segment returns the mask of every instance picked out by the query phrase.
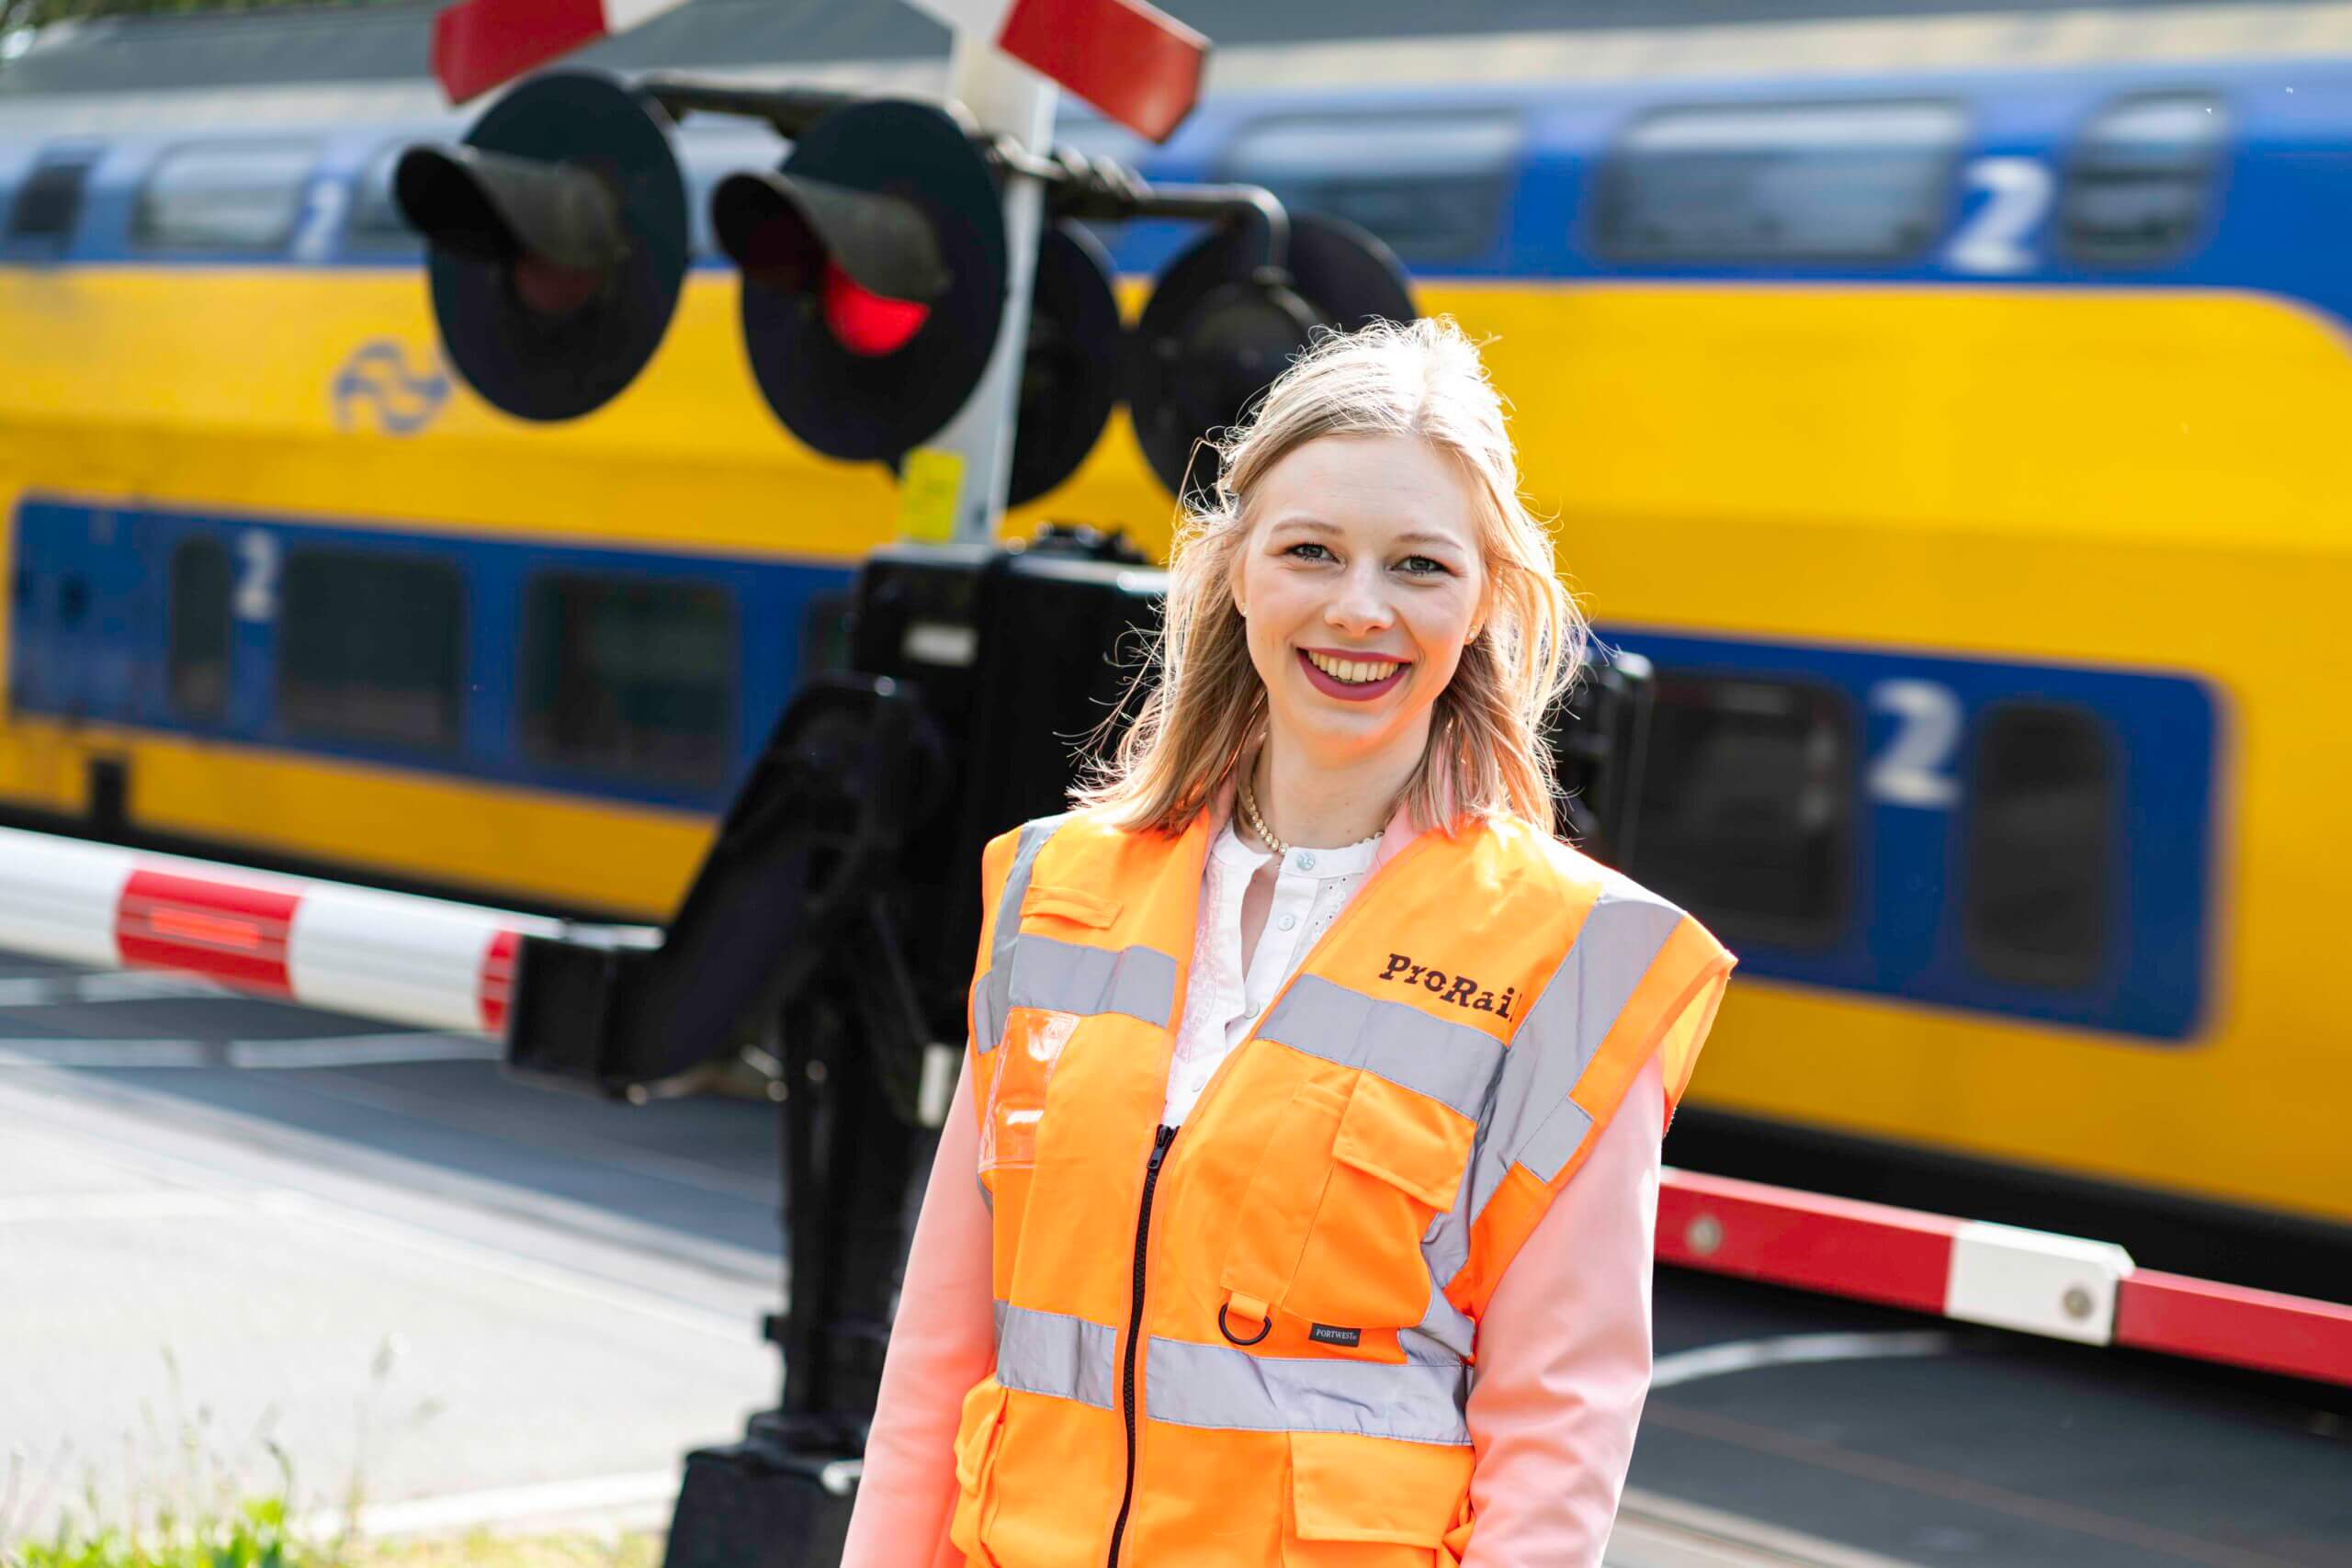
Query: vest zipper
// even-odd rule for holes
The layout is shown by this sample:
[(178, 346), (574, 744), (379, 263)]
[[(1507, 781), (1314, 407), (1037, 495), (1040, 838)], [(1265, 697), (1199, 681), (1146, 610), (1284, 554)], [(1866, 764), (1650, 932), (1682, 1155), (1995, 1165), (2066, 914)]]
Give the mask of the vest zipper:
[(1123, 1363), (1122, 1403), (1126, 1445), (1125, 1485), (1106, 1561), (1109, 1568), (1115, 1568), (1133, 1499), (1136, 1474), (1136, 1417), (1135, 1400), (1137, 1345), (1142, 1329), (1148, 1240), (1154, 1192), (1160, 1170), (1178, 1127), (1164, 1125), (1158, 1127), (1142, 1191), (1133, 1257), (1133, 1283), (1130, 1322)]

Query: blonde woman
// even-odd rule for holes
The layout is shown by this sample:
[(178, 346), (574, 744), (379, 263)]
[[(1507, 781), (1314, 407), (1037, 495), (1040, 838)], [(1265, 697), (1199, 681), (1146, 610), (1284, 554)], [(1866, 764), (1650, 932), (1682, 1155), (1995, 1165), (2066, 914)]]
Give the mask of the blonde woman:
[(1156, 673), (1135, 726), (1069, 816), (1029, 824), (989, 846), (969, 1052), (917, 1227), (844, 1561), (854, 1568), (1525, 1568), (1600, 1562), (1648, 1380), (1650, 1258), (1660, 1138), (1713, 1020), (1733, 959), (1681, 911), (1554, 840), (1552, 776), (1540, 721), (1578, 671), (1587, 631), (1520, 492), (1502, 409), (1471, 344), (1447, 321), (1329, 337), (1287, 372), (1223, 449), (1222, 477), (1178, 537)]

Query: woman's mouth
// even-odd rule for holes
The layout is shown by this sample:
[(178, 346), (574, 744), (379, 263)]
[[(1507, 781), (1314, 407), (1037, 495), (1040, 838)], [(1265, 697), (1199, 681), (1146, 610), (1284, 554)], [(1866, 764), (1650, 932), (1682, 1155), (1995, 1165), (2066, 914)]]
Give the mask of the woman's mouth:
[(1324, 694), (1344, 701), (1370, 701), (1386, 694), (1403, 681), (1411, 667), (1409, 661), (1376, 657), (1349, 658), (1302, 649), (1297, 651), (1301, 668), (1311, 683)]

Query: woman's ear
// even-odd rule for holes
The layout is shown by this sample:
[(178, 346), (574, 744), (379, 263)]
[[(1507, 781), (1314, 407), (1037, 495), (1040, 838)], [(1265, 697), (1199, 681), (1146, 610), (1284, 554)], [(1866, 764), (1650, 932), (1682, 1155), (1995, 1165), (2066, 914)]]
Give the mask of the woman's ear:
[(1465, 643), (1473, 643), (1478, 640), (1492, 619), (1496, 607), (1495, 576), (1490, 567), (1485, 570), (1477, 608), (1474, 615)]

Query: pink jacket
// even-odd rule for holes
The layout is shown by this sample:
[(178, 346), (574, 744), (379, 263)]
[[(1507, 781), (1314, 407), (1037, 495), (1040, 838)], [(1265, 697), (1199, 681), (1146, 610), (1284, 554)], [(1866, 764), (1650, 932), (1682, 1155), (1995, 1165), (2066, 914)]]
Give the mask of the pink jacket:
[[(1480, 1324), (1466, 1416), (1476, 1456), (1472, 1492), (1476, 1522), (1464, 1568), (1598, 1568), (1612, 1524), (1650, 1375), (1651, 1263), (1666, 1097), (1661, 1064), (1651, 1058), (1580, 1169), (1537, 1225), (1499, 1284)], [(955, 1092), (918, 1221), (842, 1562), (844, 1568), (963, 1568), (946, 1533), (956, 1493), (952, 1446), (964, 1393), (993, 1369), (990, 1221), (976, 1183), (978, 1134), (967, 1072)], [(1414, 837), (1401, 811), (1384, 836), (1378, 864)]]

